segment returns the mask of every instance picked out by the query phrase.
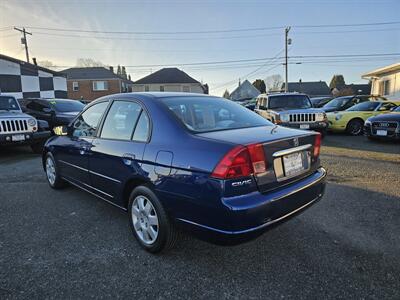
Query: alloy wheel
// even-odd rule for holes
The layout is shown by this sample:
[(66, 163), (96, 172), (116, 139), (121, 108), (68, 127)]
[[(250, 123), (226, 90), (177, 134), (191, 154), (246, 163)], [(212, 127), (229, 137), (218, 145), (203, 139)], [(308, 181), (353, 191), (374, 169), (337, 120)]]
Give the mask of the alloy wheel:
[(56, 172), (54, 162), (52, 158), (51, 157), (47, 157), (46, 162), (46, 172), (47, 178), (50, 184), (53, 185), (55, 184), (56, 178)]
[(156, 240), (158, 236), (159, 232), (159, 222), (157, 214), (155, 209), (153, 205), (149, 199), (144, 196), (140, 195), (135, 198), (132, 207), (131, 212), (132, 221), (134, 229), (137, 235), (142, 242), (148, 245), (153, 244)]

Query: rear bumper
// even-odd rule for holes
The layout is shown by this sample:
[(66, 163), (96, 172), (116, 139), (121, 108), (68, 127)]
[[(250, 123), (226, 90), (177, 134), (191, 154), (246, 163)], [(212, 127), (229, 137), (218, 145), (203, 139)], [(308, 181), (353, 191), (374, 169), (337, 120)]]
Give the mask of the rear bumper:
[[(0, 145), (3, 146), (23, 145), (27, 145), (39, 143), (43, 142), (43, 143), (50, 137), (51, 133), (50, 131), (42, 131), (38, 132), (31, 133), (1, 134), (0, 137)], [(25, 140), (19, 141), (12, 141), (12, 136), (14, 135), (24, 135)]]
[(209, 241), (219, 244), (236, 244), (250, 240), (258, 236), (274, 225), (279, 223), (303, 211), (308, 207), (320, 200), (323, 196), (325, 189), (326, 170), (320, 167), (315, 173), (303, 179), (279, 189), (263, 194), (256, 192), (250, 194), (222, 199), (223, 202), (228, 209), (229, 230), (212, 227), (182, 219), (177, 220), (190, 227), (192, 232)]

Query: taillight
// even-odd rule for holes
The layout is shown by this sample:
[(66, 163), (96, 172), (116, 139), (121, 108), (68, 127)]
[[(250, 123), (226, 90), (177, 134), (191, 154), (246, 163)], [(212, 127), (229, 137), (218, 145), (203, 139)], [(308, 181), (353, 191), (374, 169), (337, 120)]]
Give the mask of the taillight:
[(313, 154), (316, 159), (318, 157), (320, 153), (321, 141), (321, 135), (319, 132), (315, 137), (314, 148), (314, 152)]
[(214, 170), (211, 176), (216, 178), (223, 179), (230, 179), (244, 177), (265, 172), (266, 170), (265, 157), (263, 148), (261, 144), (253, 144), (246, 147), (244, 146), (237, 146), (228, 152), (217, 165)]

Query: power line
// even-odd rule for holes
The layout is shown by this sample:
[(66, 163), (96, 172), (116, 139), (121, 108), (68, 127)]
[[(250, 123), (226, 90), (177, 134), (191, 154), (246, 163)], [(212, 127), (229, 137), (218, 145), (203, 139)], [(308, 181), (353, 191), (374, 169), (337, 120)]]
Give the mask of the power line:
[[(24, 26), (30, 29), (50, 31), (67, 32), (95, 33), (118, 34), (126, 34), (149, 35), (167, 35), (190, 34), (211, 34), (220, 33), (241, 32), (256, 31), (277, 30), (285, 28), (284, 26), (261, 27), (232, 29), (214, 30), (192, 31), (114, 31), (92, 30), (86, 30), (70, 28), (56, 28), (48, 27), (28, 26)], [(400, 21), (393, 21), (389, 22), (362, 23), (340, 24), (329, 24), (307, 25), (293, 25), (290, 27), (297, 28), (318, 28), (341, 27), (350, 27), (373, 26), (392, 25), (396, 24), (400, 24)]]

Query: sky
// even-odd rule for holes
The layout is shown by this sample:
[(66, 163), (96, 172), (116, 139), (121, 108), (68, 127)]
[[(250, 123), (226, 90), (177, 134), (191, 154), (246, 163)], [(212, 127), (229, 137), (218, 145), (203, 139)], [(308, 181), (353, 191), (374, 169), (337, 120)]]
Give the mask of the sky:
[[(78, 58), (92, 58), (108, 66), (125, 65), (133, 80), (139, 79), (165, 66), (178, 67), (196, 79), (209, 85), (211, 94), (222, 95), (225, 90), (231, 91), (237, 87), (239, 80), (264, 79), (273, 74), (284, 75), (283, 57), (285, 44), (284, 35), (284, 26), (291, 26), (289, 34), (292, 42), (289, 48), (289, 81), (329, 81), (334, 74), (343, 74), (347, 83), (367, 83), (360, 75), (373, 69), (400, 61), (400, 0), (369, 0), (357, 1), (353, 0), (265, 1), (188, 0), (184, 1), (148, 1), (40, 0), (0, 0), (0, 53), (25, 60), (25, 53), (20, 41), (21, 33), (13, 30), (14, 26), (25, 26), (33, 35), (27, 37), (30, 55), (40, 61), (51, 61), (59, 70), (75, 66)], [(383, 23), (398, 22), (394, 24), (346, 26), (356, 24)], [(219, 64), (191, 64), (191, 63), (239, 61)], [(392, 54), (387, 56), (367, 56), (372, 54)], [(318, 27), (321, 25), (342, 25), (329, 27)], [(357, 55), (343, 57), (339, 55)]]

